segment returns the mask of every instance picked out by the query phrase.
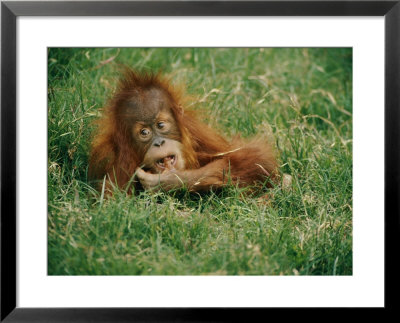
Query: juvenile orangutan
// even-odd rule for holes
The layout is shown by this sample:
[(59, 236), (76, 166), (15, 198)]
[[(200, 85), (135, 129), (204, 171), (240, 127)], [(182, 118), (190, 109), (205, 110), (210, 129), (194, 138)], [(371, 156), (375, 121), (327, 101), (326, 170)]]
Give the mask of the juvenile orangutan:
[(278, 178), (278, 167), (274, 152), (266, 138), (247, 141), (238, 139), (229, 142), (208, 126), (197, 119), (193, 111), (184, 110), (184, 97), (179, 89), (174, 89), (169, 81), (157, 75), (144, 73), (140, 74), (131, 70), (127, 70), (103, 115), (97, 123), (97, 133), (94, 137), (90, 156), (89, 177), (101, 183), (106, 179), (106, 189), (110, 190), (112, 185), (131, 191), (132, 187), (149, 189), (162, 188), (166, 190), (175, 189), (184, 187), (191, 191), (203, 191), (219, 188), (229, 183), (245, 186), (266, 182), (268, 186)]

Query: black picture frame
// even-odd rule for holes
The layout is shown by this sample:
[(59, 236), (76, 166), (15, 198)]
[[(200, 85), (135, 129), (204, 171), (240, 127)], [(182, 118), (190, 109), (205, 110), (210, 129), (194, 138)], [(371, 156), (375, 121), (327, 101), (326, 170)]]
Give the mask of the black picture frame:
[(212, 309), (176, 308), (63, 308), (16, 308), (17, 293), (16, 288), (16, 128), (16, 20), (18, 16), (384, 16), (385, 22), (385, 195), (385, 310), (395, 309), (394, 293), (399, 281), (395, 263), (398, 257), (400, 196), (399, 192), (400, 170), (400, 41), (400, 0), (392, 1), (379, 1), (146, 1), (101, 1), (63, 2), (49, 1), (43, 2), (5, 1), (1, 3), (1, 322), (84, 322), (88, 321), (107, 322), (152, 321), (237, 321), (241, 316), (262, 317), (266, 309), (238, 309), (216, 308)]

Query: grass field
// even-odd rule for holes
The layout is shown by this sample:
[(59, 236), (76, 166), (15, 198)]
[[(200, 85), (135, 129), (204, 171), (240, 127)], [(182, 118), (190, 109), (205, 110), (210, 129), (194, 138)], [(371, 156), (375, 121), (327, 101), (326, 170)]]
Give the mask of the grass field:
[[(352, 50), (337, 48), (289, 48), (177, 49), (55, 48), (48, 51), (48, 274), (56, 275), (352, 275)], [(272, 134), (278, 151), (282, 171), (293, 176), (293, 187), (286, 192), (277, 187), (270, 190), (272, 197), (268, 200), (262, 197), (265, 191), (254, 197), (233, 186), (225, 188), (220, 194), (210, 193), (200, 195), (178, 192), (173, 194), (145, 192), (132, 197), (121, 191), (116, 191), (112, 198), (105, 199), (86, 181), (92, 123), (98, 116), (101, 108), (113, 92), (120, 63), (142, 70), (161, 71), (170, 75), (175, 82), (186, 84), (188, 93), (196, 98), (194, 107), (207, 116), (206, 121), (229, 138), (240, 132), (244, 138), (257, 134)]]

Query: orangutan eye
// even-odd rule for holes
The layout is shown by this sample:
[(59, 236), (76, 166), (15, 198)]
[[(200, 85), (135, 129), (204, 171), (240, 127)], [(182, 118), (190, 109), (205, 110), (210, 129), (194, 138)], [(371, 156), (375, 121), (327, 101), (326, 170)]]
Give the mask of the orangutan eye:
[(144, 137), (146, 137), (150, 134), (150, 130), (146, 128), (144, 128), (140, 130), (140, 135)]
[(163, 129), (165, 127), (165, 123), (163, 122), (158, 122), (157, 125), (158, 129)]

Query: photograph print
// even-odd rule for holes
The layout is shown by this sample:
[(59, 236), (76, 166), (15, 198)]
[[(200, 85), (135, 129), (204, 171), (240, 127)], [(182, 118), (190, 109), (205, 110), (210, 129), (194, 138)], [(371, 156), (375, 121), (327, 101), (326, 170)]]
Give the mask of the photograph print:
[(48, 275), (351, 275), (353, 271), (352, 232), (353, 198), (352, 48), (48, 48)]

